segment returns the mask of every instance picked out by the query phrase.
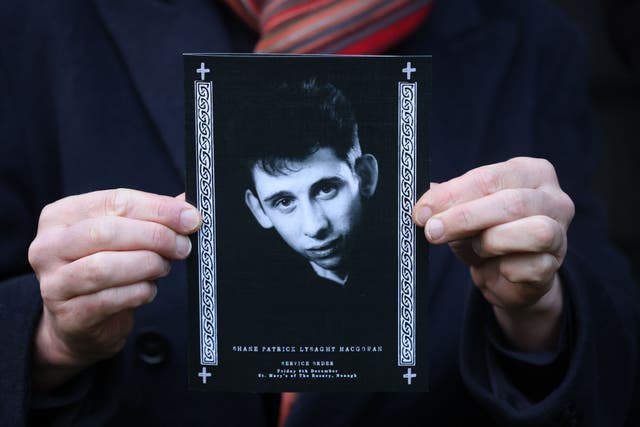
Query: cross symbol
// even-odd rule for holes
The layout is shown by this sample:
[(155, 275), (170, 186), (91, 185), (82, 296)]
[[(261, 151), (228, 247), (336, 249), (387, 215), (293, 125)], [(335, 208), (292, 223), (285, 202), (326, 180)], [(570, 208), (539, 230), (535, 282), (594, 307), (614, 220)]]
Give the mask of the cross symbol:
[(207, 378), (212, 376), (212, 374), (208, 372), (206, 367), (203, 366), (202, 370), (199, 374), (198, 372), (198, 377), (200, 377), (202, 379), (202, 383), (205, 384), (207, 383)]
[(412, 368), (408, 368), (407, 371), (407, 373), (403, 375), (403, 378), (407, 379), (407, 384), (410, 385), (411, 385), (412, 381), (412, 379), (416, 377), (418, 375), (414, 373), (412, 373)]
[(411, 75), (412, 73), (417, 71), (416, 68), (413, 68), (411, 63), (410, 61), (406, 63), (406, 68), (402, 69), (402, 72), (406, 74), (407, 74), (407, 80), (409, 80), (411, 79)]
[(202, 62), (199, 69), (195, 69), (197, 70), (195, 71), (201, 75), (201, 80), (204, 80), (205, 78), (205, 74), (210, 72), (210, 69), (206, 68), (205, 69), (205, 64)]

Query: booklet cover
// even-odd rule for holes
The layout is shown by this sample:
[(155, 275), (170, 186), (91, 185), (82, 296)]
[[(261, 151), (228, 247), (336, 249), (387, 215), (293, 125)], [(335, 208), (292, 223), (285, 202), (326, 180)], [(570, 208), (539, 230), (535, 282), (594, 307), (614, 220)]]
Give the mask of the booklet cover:
[(293, 391), (426, 391), (428, 382), (427, 361), (427, 313), (428, 265), (426, 240), (411, 221), (412, 206), (428, 187), (431, 57), (411, 56), (204, 55), (188, 54), (184, 56), (186, 122), (187, 200), (199, 208), (203, 219), (202, 229), (192, 237), (193, 250), (189, 260), (189, 387), (214, 391), (274, 392)]

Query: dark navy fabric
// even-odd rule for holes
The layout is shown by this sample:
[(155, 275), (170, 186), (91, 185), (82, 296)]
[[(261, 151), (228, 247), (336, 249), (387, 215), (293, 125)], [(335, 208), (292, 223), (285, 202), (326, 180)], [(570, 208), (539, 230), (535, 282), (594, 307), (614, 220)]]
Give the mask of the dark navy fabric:
[[(31, 341), (41, 308), (38, 284), (27, 263), (27, 247), (35, 235), (39, 212), (46, 204), (67, 195), (123, 186), (172, 196), (184, 191), (182, 52), (225, 52), (249, 49), (256, 36), (211, 0), (78, 0), (39, 2), (5, 0), (0, 7), (0, 226), (0, 425), (25, 425), (31, 411), (33, 423), (59, 425), (182, 425), (265, 426), (273, 423), (276, 398), (254, 394), (211, 394), (186, 391), (186, 292), (184, 263), (176, 263), (170, 276), (160, 282), (156, 302), (137, 311), (137, 324), (123, 352), (116, 359), (100, 363), (56, 395), (41, 396), (30, 389)], [(638, 357), (640, 302), (625, 261), (608, 245), (602, 211), (587, 190), (596, 159), (588, 107), (584, 50), (577, 32), (544, 2), (533, 0), (439, 0), (424, 27), (391, 53), (433, 54), (433, 90), (431, 122), (431, 177), (436, 183), (459, 175), (474, 167), (518, 156), (546, 157), (554, 163), (563, 188), (575, 201), (577, 213), (569, 233), (570, 251), (560, 273), (569, 302), (562, 350), (546, 362), (552, 379), (539, 387), (558, 382), (549, 393), (523, 393), (516, 386), (527, 373), (513, 372), (499, 359), (509, 352), (489, 340), (486, 327), (492, 319), (489, 307), (473, 287), (466, 267), (453, 257), (447, 247), (431, 247), (429, 325), (430, 393), (304, 394), (293, 408), (288, 426), (480, 425), (573, 426), (640, 426)], [(523, 361), (535, 364), (536, 355)]]

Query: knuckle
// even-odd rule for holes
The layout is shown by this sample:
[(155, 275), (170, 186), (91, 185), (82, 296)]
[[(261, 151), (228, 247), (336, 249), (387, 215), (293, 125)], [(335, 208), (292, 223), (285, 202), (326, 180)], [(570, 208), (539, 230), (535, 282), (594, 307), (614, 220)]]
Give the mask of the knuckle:
[(103, 283), (110, 275), (110, 267), (109, 265), (100, 254), (95, 254), (94, 256), (88, 257), (84, 260), (85, 266), (85, 271), (87, 276), (87, 280), (97, 283)]
[(40, 288), (40, 293), (44, 303), (47, 307), (51, 308), (72, 299), (71, 295), (74, 295), (74, 284), (77, 279), (74, 275), (74, 269), (71, 264), (65, 264), (56, 269), (55, 271), (49, 272), (38, 277)]
[(58, 233), (52, 230), (45, 233), (39, 232), (29, 246), (27, 256), (29, 262), (35, 272), (37, 273), (45, 269), (58, 259), (59, 256), (55, 250), (55, 243), (58, 239)]
[(162, 249), (170, 247), (175, 244), (175, 238), (172, 240), (168, 229), (162, 225), (153, 223), (151, 226), (150, 234), (149, 235), (151, 247), (155, 249)]
[(421, 206), (425, 205), (431, 207), (436, 207), (437, 210), (449, 207), (455, 204), (455, 198), (452, 190), (452, 186), (445, 183), (436, 187), (430, 189), (421, 197), (416, 206)]
[(41, 224), (45, 222), (47, 218), (54, 216), (54, 212), (56, 211), (56, 204), (55, 202), (46, 205), (42, 208), (39, 219), (39, 224)]
[(68, 220), (68, 218), (73, 217), (73, 213), (72, 209), (77, 206), (82, 204), (80, 196), (72, 195), (47, 204), (41, 209), (38, 221), (38, 228), (42, 229), (48, 226), (55, 225)]
[(436, 190), (439, 195), (439, 200), (436, 200), (436, 205), (446, 207), (455, 205), (456, 201), (453, 191), (451, 186), (442, 186)]
[(510, 159), (507, 163), (515, 170), (528, 170), (545, 178), (545, 180), (557, 183), (557, 177), (555, 168), (551, 162), (544, 158), (538, 158), (521, 156)]
[(531, 264), (531, 270), (527, 282), (536, 285), (545, 284), (555, 272), (557, 268), (557, 262), (553, 256), (547, 254), (543, 254), (536, 257), (536, 258)]
[(37, 236), (34, 240), (33, 240), (28, 249), (28, 260), (33, 269), (36, 271), (43, 265), (44, 254), (45, 252), (45, 248), (41, 237)]
[(89, 231), (89, 238), (91, 242), (99, 247), (101, 247), (108, 244), (114, 240), (117, 232), (116, 229), (116, 225), (113, 219), (109, 218), (102, 218), (97, 221), (92, 221)]
[(540, 251), (549, 251), (554, 250), (557, 241), (558, 225), (555, 220), (545, 216), (541, 216), (534, 219), (533, 226), (530, 231), (537, 246)]
[(39, 282), (40, 286), (40, 293), (43, 301), (45, 305), (49, 305), (48, 303), (57, 299), (56, 285), (46, 278), (42, 278)]
[(130, 194), (129, 190), (122, 188), (118, 188), (108, 193), (107, 197), (105, 197), (105, 211), (107, 215), (117, 216), (121, 216), (127, 213), (128, 211), (130, 200)]
[(507, 262), (500, 262), (498, 267), (501, 275), (508, 281), (512, 283), (516, 283), (521, 282), (522, 278), (518, 271), (512, 267), (514, 266)]
[(153, 213), (158, 220), (164, 220), (171, 217), (171, 206), (163, 200), (159, 199), (159, 200), (154, 201)]
[(537, 159), (531, 157), (523, 156), (517, 156), (508, 160), (507, 163), (508, 163), (516, 167), (520, 167), (525, 164), (529, 163), (529, 162), (537, 160)]
[(539, 259), (539, 270), (543, 280), (555, 273), (559, 266), (556, 258), (549, 254), (543, 254)]
[(504, 191), (504, 208), (506, 216), (513, 219), (518, 218), (522, 218), (526, 216), (527, 210), (527, 201), (524, 195), (521, 191), (513, 189)]
[(139, 264), (144, 272), (144, 277), (149, 277), (153, 276), (157, 268), (158, 268), (157, 263), (157, 259), (154, 253), (146, 251), (141, 254), (141, 259), (139, 260)]
[(555, 272), (553, 261), (556, 259), (547, 254), (538, 254), (540, 255), (503, 259), (499, 266), (499, 270), (503, 277), (511, 283), (526, 285), (538, 285), (546, 282), (552, 272)]
[(480, 189), (483, 194), (492, 194), (497, 192), (501, 190), (503, 186), (502, 180), (500, 174), (494, 169), (490, 167), (486, 167), (488, 168), (479, 169), (477, 174), (475, 178), (475, 183)]
[(533, 160), (537, 163), (536, 164), (537, 168), (546, 176), (549, 177), (556, 178), (556, 173), (555, 168), (552, 163), (548, 160), (543, 158), (537, 158)]
[(536, 174), (537, 173), (546, 180), (548, 184), (553, 184), (554, 188), (558, 186), (558, 180), (555, 168), (553, 164), (549, 160), (542, 158), (533, 158), (535, 170)]
[(57, 304), (51, 312), (55, 318), (60, 328), (65, 330), (65, 333), (71, 335), (80, 334), (87, 325), (83, 313), (94, 313), (86, 308), (91, 308), (86, 301), (77, 302), (79, 301), (72, 299)]
[(472, 212), (469, 208), (465, 206), (461, 206), (458, 212), (460, 213), (458, 215), (459, 219), (458, 224), (462, 231), (467, 232), (474, 230), (474, 219), (475, 217)]
[(575, 215), (575, 205), (573, 201), (569, 195), (564, 192), (561, 192), (560, 197), (560, 202), (562, 210), (566, 213), (567, 224), (571, 222)]
[(157, 254), (152, 252), (146, 252), (143, 256), (142, 264), (144, 265), (145, 276), (151, 278), (157, 278), (166, 276), (169, 273), (171, 266), (169, 262)]

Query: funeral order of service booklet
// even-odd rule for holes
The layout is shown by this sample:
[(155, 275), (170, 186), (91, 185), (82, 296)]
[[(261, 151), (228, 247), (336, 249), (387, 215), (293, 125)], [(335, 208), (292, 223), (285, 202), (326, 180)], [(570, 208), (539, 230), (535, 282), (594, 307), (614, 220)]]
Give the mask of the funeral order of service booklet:
[(215, 391), (426, 391), (428, 382), (427, 361), (427, 312), (428, 262), (426, 241), (411, 219), (412, 205), (428, 187), (431, 57), (425, 56), (237, 55), (184, 54), (186, 124), (187, 200), (199, 208), (203, 221), (200, 231), (192, 236), (193, 250), (188, 262), (189, 286), (189, 387)]

